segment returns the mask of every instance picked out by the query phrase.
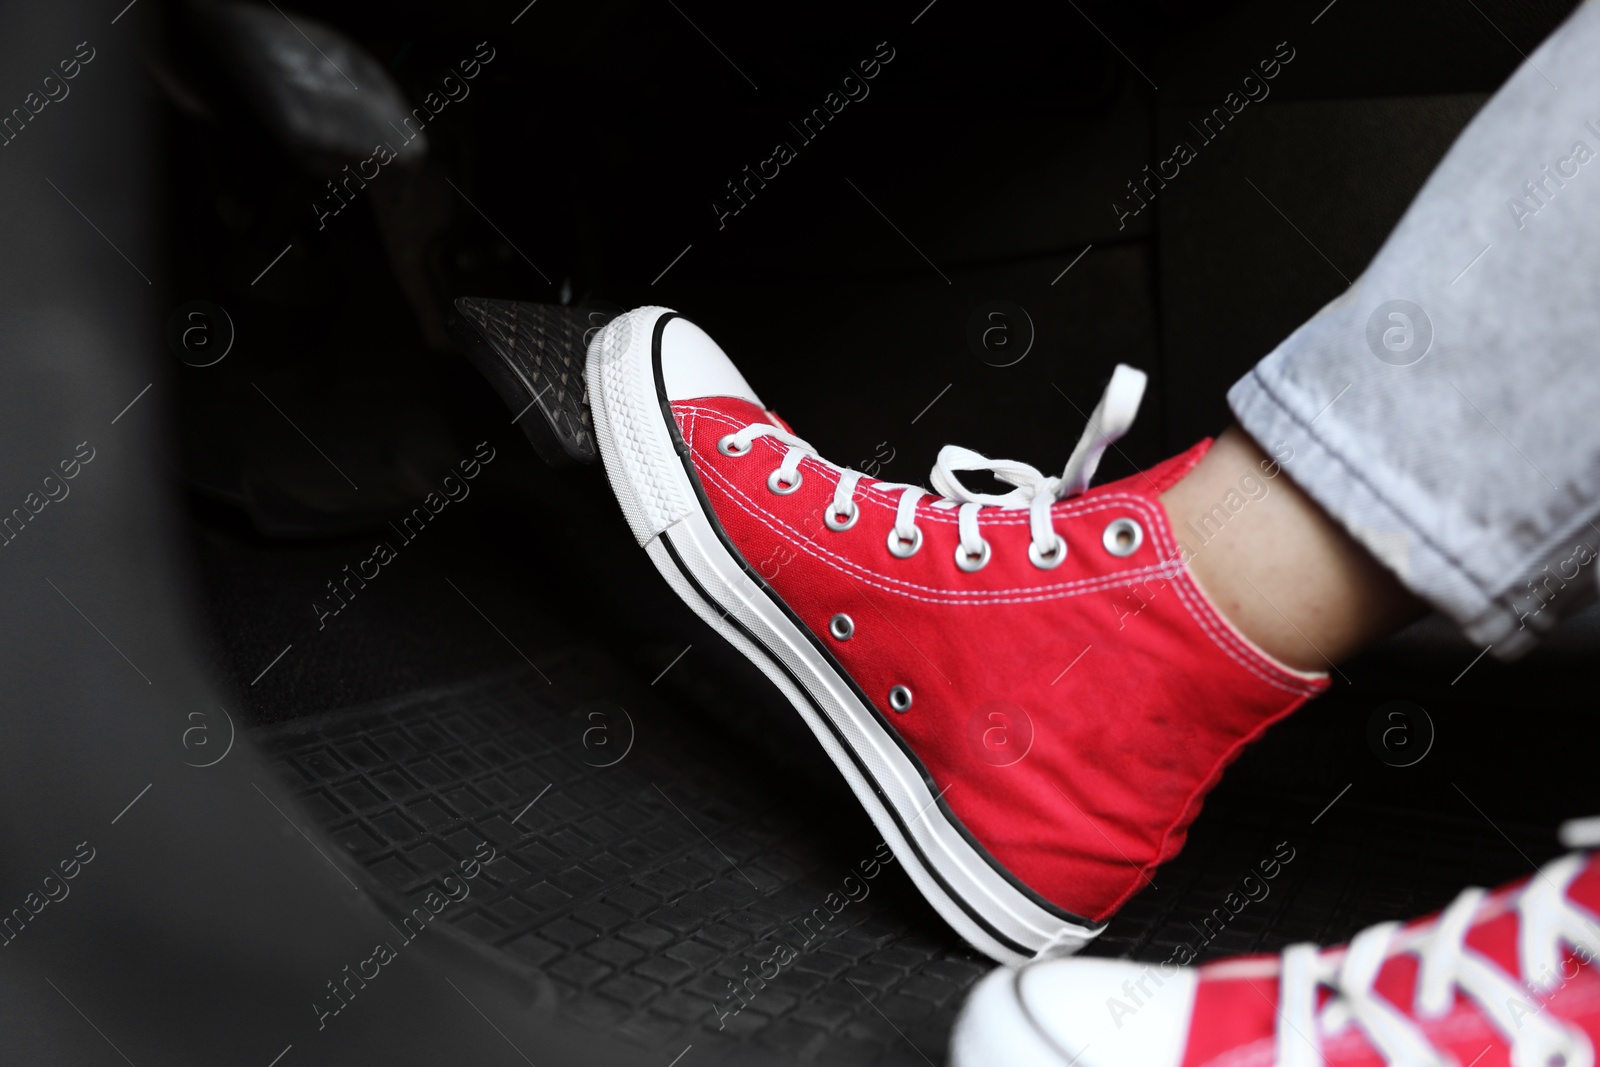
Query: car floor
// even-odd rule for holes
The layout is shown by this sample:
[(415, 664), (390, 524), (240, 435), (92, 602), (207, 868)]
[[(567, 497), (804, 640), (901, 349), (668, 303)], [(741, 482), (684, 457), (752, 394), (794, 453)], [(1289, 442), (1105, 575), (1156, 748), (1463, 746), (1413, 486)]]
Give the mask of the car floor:
[[(496, 451), (469, 495), (412, 536), (363, 531), (268, 538), (232, 504), (192, 491), (188, 515), (210, 625), (204, 635), (219, 688), (312, 818), (398, 915), (487, 841), (498, 858), (441, 916), (449, 931), (540, 989), (543, 1006), (660, 1056), (666, 1062), (941, 1063), (965, 993), (991, 963), (960, 942), (891, 862), (846, 891), (881, 842), (838, 774), (780, 695), (673, 598), (632, 541), (597, 468), (546, 467), (466, 360), (400, 351), (411, 326), (394, 292), (344, 310), (335, 340), (365, 356), (338, 405), (326, 400), (305, 429), (342, 461), (370, 440), (414, 435), (419, 470), (482, 438)], [(699, 115), (700, 98), (639, 104), (631, 82), (596, 83), (626, 137), (594, 121), (572, 215), (551, 211), (557, 192), (530, 183), (573, 180), (558, 167), (526, 165), (519, 137), (485, 137), (470, 189), (511, 234), (561, 233), (576, 218), (617, 258), (582, 296), (667, 304), (699, 321), (801, 434), (839, 462), (918, 482), (942, 443), (959, 443), (1047, 468), (1063, 461), (1111, 367), (1121, 360), (1151, 371), (1146, 411), (1100, 479), (1128, 475), (1227, 424), (1227, 385), (1357, 275), (1463, 124), (1517, 61), (1510, 39), (1533, 46), (1568, 4), (1508, 3), (1494, 9), (1506, 36), (1438, 3), (1228, 4), (1145, 43), (1135, 56), (1163, 83), (1152, 93), (1113, 54), (1072, 35), (1048, 39), (1076, 59), (1070, 91), (1042, 108), (951, 98), (937, 51), (886, 70), (873, 97), (707, 241), (680, 222), (736, 152), (721, 142), (739, 112), (720, 89), (701, 94), (728, 122), (664, 121), (674, 110)], [(1277, 726), (1230, 767), (1193, 826), (1186, 846), (1085, 951), (1159, 963), (1340, 941), (1372, 923), (1439, 909), (1465, 886), (1514, 880), (1556, 853), (1560, 819), (1590, 814), (1592, 774), (1573, 738), (1591, 736), (1585, 693), (1596, 627), (1518, 663), (1483, 657), (1436, 619), (1336, 669), (1332, 690)], [(272, 345), (242, 337), (231, 393), (191, 385), (190, 424), (220, 435), (252, 418), (279, 435), (239, 461), (276, 484), (317, 482), (324, 517), (355, 498), (244, 385), (282, 363)], [(1252, 106), (1125, 229), (1108, 204), (1287, 34), (1298, 57)], [(1027, 357), (1009, 365), (963, 340), (986, 301), (1004, 297), (1027, 312)], [(483, 130), (517, 129), (527, 100), (484, 92)], [(1398, 702), (1423, 710), (1399, 760), (1381, 737)], [(988, 14), (936, 8), (924, 27), (956, 39)], [(345, 584), (377, 539), (395, 556), (373, 577)], [(463, 294), (554, 301), (554, 283)], [(688, 163), (640, 178), (664, 144)]]
[[(485, 841), (499, 857), (440, 921), (539, 987), (545, 1006), (668, 1057), (692, 1045), (698, 1062), (939, 1063), (965, 992), (991, 965), (949, 931), (891, 862), (858, 877), (882, 842), (786, 703), (685, 611), (656, 595), (637, 548), (603, 544), (609, 516), (564, 530), (509, 476), (444, 516), (319, 630), (311, 601), (366, 542), (302, 545), (260, 539), (210, 506), (192, 511), (224, 689), (236, 692), (252, 735), (311, 817), (367, 871), (367, 887), (403, 914)], [(1494, 761), (1497, 680), (1526, 676), (1486, 663), (1473, 700), (1428, 704), (1439, 733), (1423, 760), (1408, 768), (1384, 764), (1366, 740), (1372, 713), (1422, 668), (1446, 673), (1461, 666), (1403, 650), (1350, 663), (1345, 683), (1279, 726), (1232, 767), (1193, 827), (1188, 847), (1129, 904), (1087, 952), (1156, 962), (1278, 949), (1296, 940), (1341, 941), (1369, 923), (1441, 908), (1466, 883), (1497, 884), (1556, 854), (1554, 820), (1582, 789), (1521, 799)], [(530, 448), (513, 438), (503, 444), (505, 469), (544, 477)], [(617, 588), (581, 576), (604, 558)], [(262, 649), (289, 648), (267, 671)]]

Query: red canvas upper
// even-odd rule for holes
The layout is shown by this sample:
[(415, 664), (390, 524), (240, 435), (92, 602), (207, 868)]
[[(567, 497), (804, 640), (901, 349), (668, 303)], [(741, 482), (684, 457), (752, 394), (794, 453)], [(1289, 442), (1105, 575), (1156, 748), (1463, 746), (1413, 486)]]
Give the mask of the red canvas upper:
[[(861, 516), (851, 529), (836, 532), (823, 524), (840, 472), (815, 458), (800, 460), (801, 484), (791, 495), (774, 494), (766, 482), (788, 449), (782, 442), (757, 437), (748, 453), (729, 457), (716, 449), (717, 440), (752, 423), (784, 424), (746, 400), (713, 396), (671, 404), (701, 487), (736, 550), (829, 652), (920, 762), (950, 811), (1000, 866), (1058, 908), (1099, 923), (1148, 882), (1150, 869), (1176, 854), (1205, 794), (1246, 743), (1327, 685), (1326, 677), (1288, 670), (1255, 648), (1217, 613), (1186, 569), (1158, 496), (1201, 459), (1209, 440), (1145, 472), (1053, 505), (1054, 527), (1068, 545), (1067, 560), (1050, 571), (1033, 566), (1027, 510), (983, 508), (978, 523), (993, 552), (988, 566), (970, 574), (956, 567), (957, 513), (924, 497), (915, 514), (925, 542), (913, 556), (898, 559), (885, 547), (901, 491), (864, 478), (854, 494)], [(1143, 542), (1129, 557), (1114, 556), (1102, 543), (1108, 522), (1129, 517), (1143, 527)], [(891, 710), (888, 693), (897, 684), (912, 690), (913, 706), (903, 714)], [(855, 631), (847, 641), (829, 635), (829, 622), (838, 612), (850, 615)]]
[[(1529, 1018), (1539, 1015), (1593, 1037), (1600, 1036), (1600, 980), (1587, 952), (1574, 951), (1570, 941), (1564, 945), (1547, 986), (1529, 987), (1543, 976), (1524, 974), (1519, 959), (1519, 938), (1530, 936), (1514, 906), (1528, 879), (1488, 896), (1477, 910), (1464, 945), (1506, 975), (1512, 989), (1495, 1007), (1509, 1008), (1513, 1035), (1527, 1029)], [(1273, 1067), (1281, 998), (1279, 957), (1239, 958), (1201, 968), (1182, 1067)], [(1393, 1008), (1405, 1016), (1433, 1047), (1459, 1064), (1480, 1067), (1510, 1067), (1510, 1044), (1480, 1006), (1457, 988), (1447, 1013), (1431, 1019), (1417, 1012), (1418, 954), (1402, 949), (1406, 938), (1433, 927), (1435, 915), (1406, 926), (1396, 937), (1372, 987)], [(1323, 1056), (1328, 1067), (1384, 1067), (1385, 1060), (1359, 1025), (1334, 1033), (1317, 1033)], [(1589, 913), (1580, 936), (1591, 945), (1600, 944), (1600, 869), (1592, 855), (1567, 889), (1565, 897)], [(1323, 988), (1317, 1002), (1325, 1007), (1332, 994)]]

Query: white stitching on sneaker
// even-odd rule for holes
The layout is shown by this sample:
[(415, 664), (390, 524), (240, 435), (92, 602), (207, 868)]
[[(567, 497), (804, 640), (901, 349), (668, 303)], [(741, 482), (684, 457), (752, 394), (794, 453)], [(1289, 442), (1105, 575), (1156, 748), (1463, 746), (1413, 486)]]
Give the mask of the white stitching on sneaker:
[[(846, 573), (853, 572), (868, 584), (889, 593), (928, 603), (985, 605), (1035, 602), (1071, 596), (1160, 577), (1169, 580), (1193, 620), (1221, 651), (1252, 676), (1279, 690), (1303, 696), (1321, 691), (1319, 686), (1303, 677), (1284, 673), (1222, 625), (1197, 589), (1191, 589), (1174, 544), (1144, 498), (1124, 493), (1107, 494), (1088, 500), (1068, 500), (1055, 505), (1059, 517), (1080, 516), (1113, 509), (1131, 510), (1143, 517), (1164, 562), (1106, 576), (1010, 590), (942, 589), (918, 584), (872, 570), (829, 549), (780, 521), (712, 466), (700, 470), (720, 485), (740, 508), (798, 550)], [(685, 403), (674, 407), (723, 428), (738, 427), (742, 424), (718, 410)], [(896, 511), (896, 492), (875, 492), (877, 486), (861, 484), (856, 498), (889, 511)], [(944, 515), (924, 509), (917, 522), (958, 523), (955, 514)], [(1004, 525), (1026, 525), (1029, 517), (1005, 518), (1002, 512), (987, 521)], [(809, 458), (805, 462), (816, 465), (819, 474), (837, 470), (824, 460)], [(768, 443), (773, 455), (784, 450), (779, 445)], [(686, 441), (693, 445), (686, 426)]]
[[(871, 585), (887, 592), (930, 603), (983, 605), (1043, 601), (1136, 583), (1143, 579), (1176, 575), (1177, 564), (1173, 562), (1151, 564), (1141, 568), (1093, 578), (1076, 579), (1049, 585), (1008, 590), (947, 589), (918, 584), (870, 569), (850, 558), (836, 553), (780, 520), (763, 508), (723, 474), (713, 468), (705, 468), (700, 473), (728, 493), (738, 507), (795, 548), (839, 570), (855, 573)], [(1130, 501), (1120, 500), (1086, 510), (1128, 509)]]
[[(982, 568), (967, 561), (988, 559), (988, 548), (977, 527), (979, 508), (1027, 509), (1035, 555), (1049, 555), (1060, 539), (1053, 526), (1053, 503), (1085, 492), (1105, 451), (1131, 427), (1148, 379), (1141, 371), (1118, 364), (1059, 478), (1048, 476), (1024, 462), (990, 459), (972, 450), (952, 445), (941, 448), (930, 481), (943, 500), (959, 504), (958, 523), (961, 553), (955, 556), (962, 571), (972, 572)], [(807, 457), (823, 462), (814, 447), (790, 431), (771, 423), (749, 423), (723, 438), (718, 450), (729, 456), (748, 455), (756, 439), (766, 438), (788, 445), (781, 463), (768, 480), (776, 493), (776, 484), (798, 485), (800, 462)], [(900, 491), (893, 536), (888, 542), (890, 552), (901, 559), (913, 555), (921, 540), (915, 525), (917, 503), (927, 492), (918, 486), (891, 486)], [(979, 493), (963, 485), (958, 474), (981, 470), (1014, 487), (1004, 494)], [(860, 476), (843, 468), (832, 505), (836, 514), (846, 512)]]
[[(1245, 641), (1217, 612), (1184, 567), (1180, 567), (1180, 580), (1172, 584), (1192, 618), (1222, 651), (1250, 673), (1269, 684), (1286, 691), (1309, 695), (1319, 691), (1319, 687), (1301, 674), (1292, 673), (1267, 659), (1263, 653)], [(1164, 524), (1146, 524), (1154, 532), (1160, 557), (1171, 561), (1179, 558), (1179, 553)]]

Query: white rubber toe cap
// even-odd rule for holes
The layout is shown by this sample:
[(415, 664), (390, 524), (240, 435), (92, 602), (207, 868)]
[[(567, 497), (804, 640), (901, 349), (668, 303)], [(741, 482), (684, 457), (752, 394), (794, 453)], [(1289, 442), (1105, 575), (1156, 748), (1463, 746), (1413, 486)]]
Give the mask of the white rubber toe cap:
[(1165, 976), (1158, 965), (1094, 959), (1040, 961), (1018, 970), (999, 969), (981, 981), (969, 997), (952, 1035), (950, 1067), (1180, 1067), (1187, 1044), (1198, 976), (1192, 970), (1168, 968)]
[(682, 318), (674, 318), (667, 323), (662, 334), (662, 377), (669, 401), (686, 400), (717, 396), (742, 398), (764, 408), (752, 389), (722, 349), (699, 327)]

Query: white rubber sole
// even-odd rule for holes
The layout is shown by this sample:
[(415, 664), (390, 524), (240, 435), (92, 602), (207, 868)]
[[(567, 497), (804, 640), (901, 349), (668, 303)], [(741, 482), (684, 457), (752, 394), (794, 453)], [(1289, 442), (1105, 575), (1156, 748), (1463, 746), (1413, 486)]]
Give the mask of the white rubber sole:
[(679, 440), (660, 393), (655, 351), (660, 324), (675, 314), (664, 308), (639, 308), (596, 335), (587, 353), (586, 379), (596, 436), (609, 481), (635, 536), (672, 588), (701, 618), (766, 674), (805, 720), (915, 884), (944, 919), (968, 942), (998, 962), (1015, 965), (1037, 957), (1072, 954), (1102, 929), (1066, 919), (1008, 880), (945, 814), (921, 770), (807, 633), (749, 572), (724, 541), (678, 451)]

